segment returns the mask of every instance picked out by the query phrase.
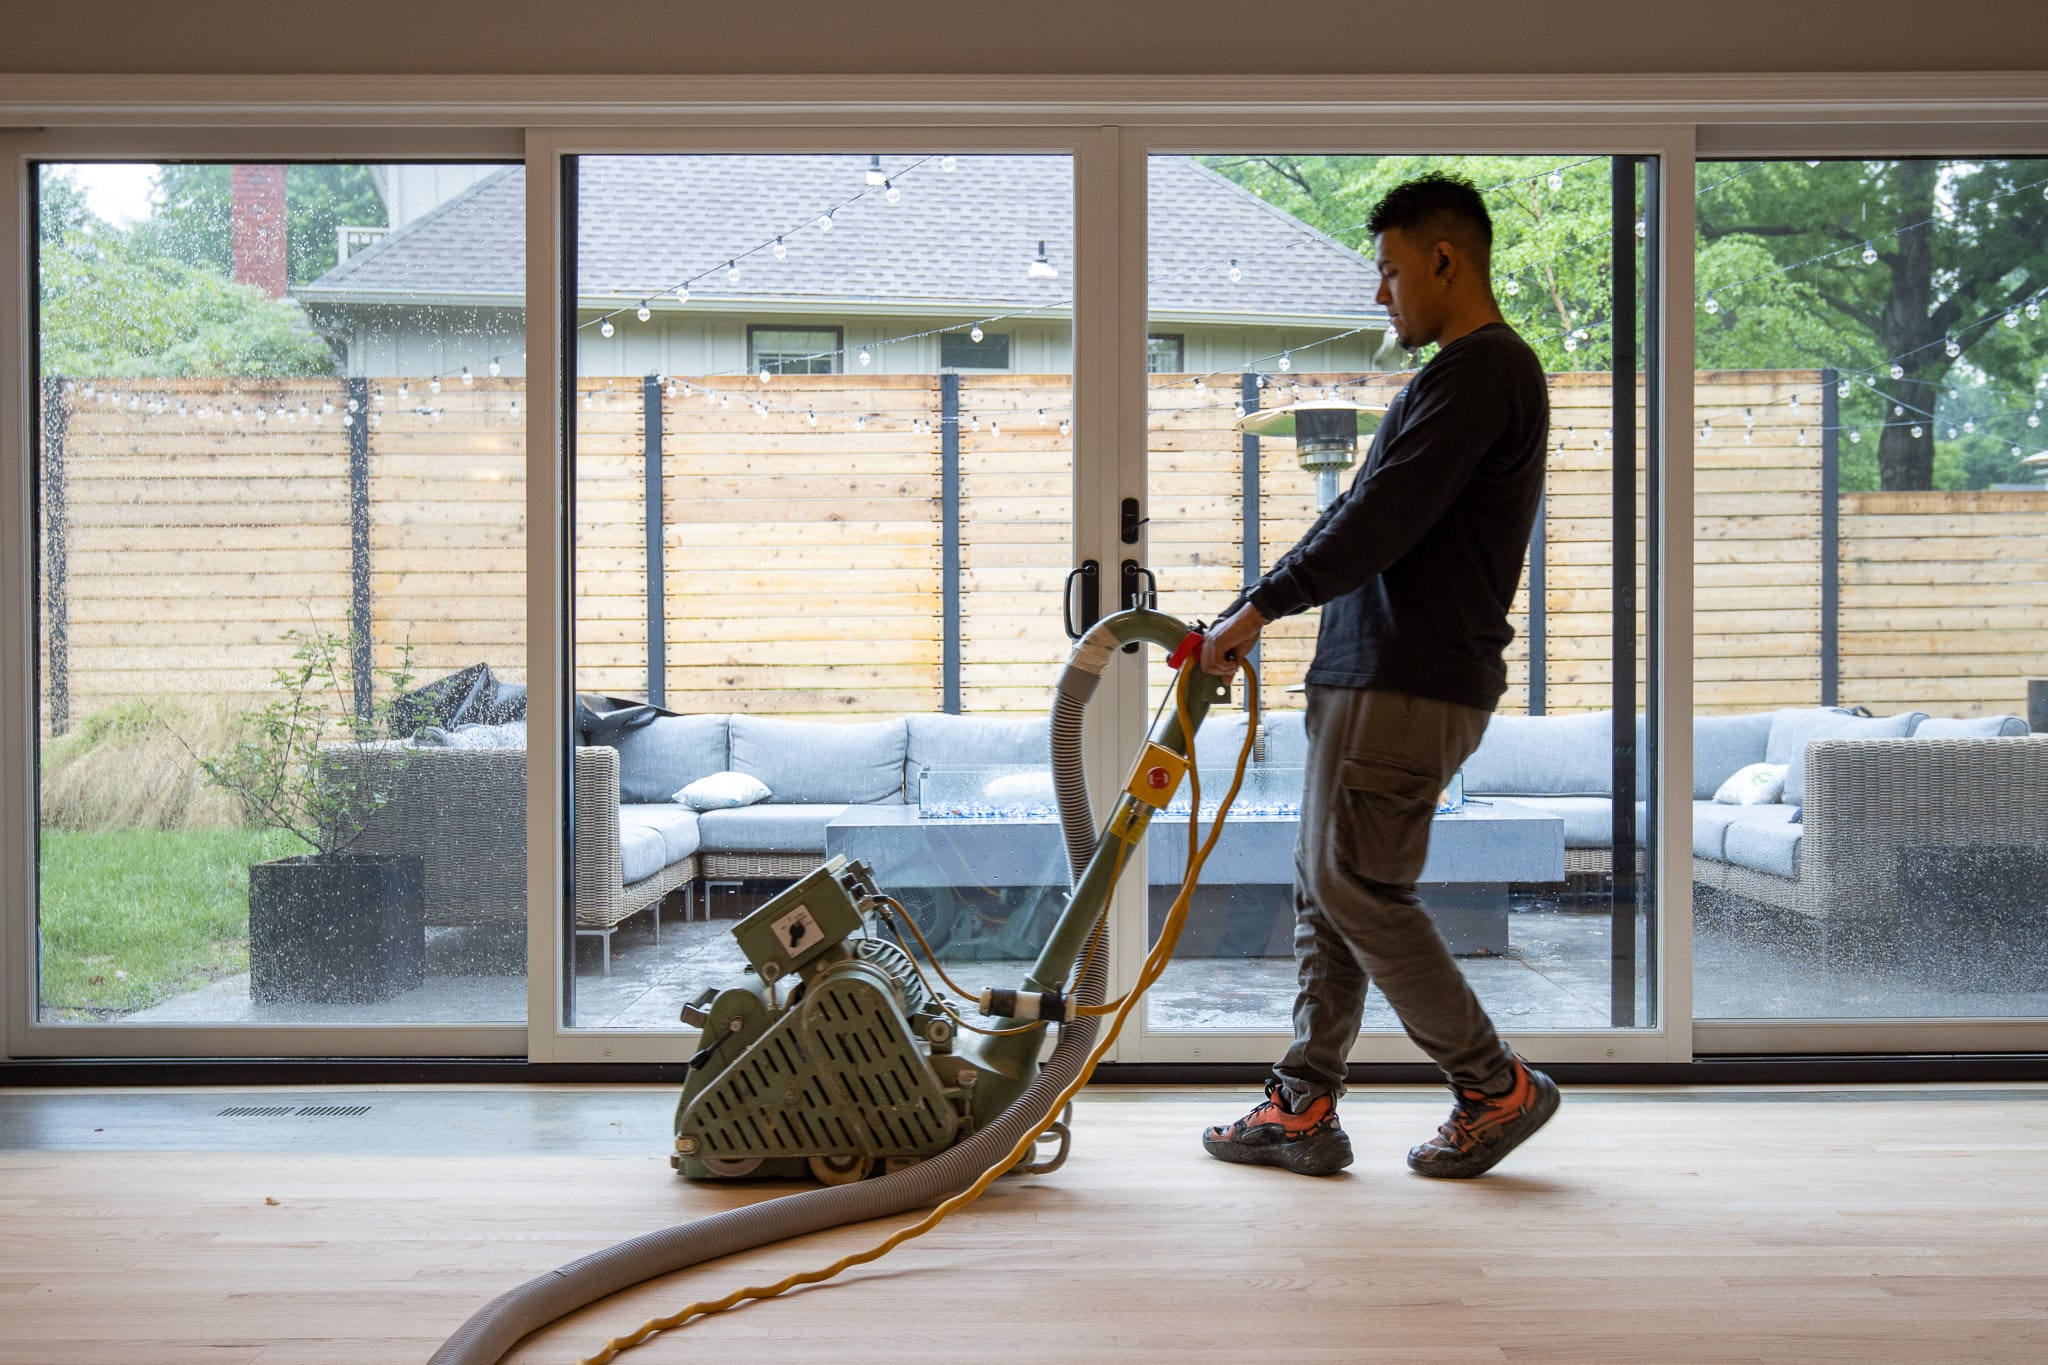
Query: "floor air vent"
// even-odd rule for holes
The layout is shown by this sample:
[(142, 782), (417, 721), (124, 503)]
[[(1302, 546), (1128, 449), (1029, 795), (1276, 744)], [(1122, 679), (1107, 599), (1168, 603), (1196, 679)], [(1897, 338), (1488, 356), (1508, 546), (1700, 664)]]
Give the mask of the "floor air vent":
[(369, 1113), (372, 1107), (368, 1105), (351, 1105), (347, 1106), (316, 1106), (302, 1107), (296, 1110), (296, 1116), (335, 1117), (352, 1117)]
[(250, 1118), (259, 1117), (353, 1117), (370, 1113), (372, 1105), (340, 1105), (295, 1107), (285, 1106), (231, 1106), (217, 1111), (216, 1117)]
[(216, 1117), (270, 1117), (289, 1116), (294, 1112), (292, 1106), (231, 1106), (217, 1112)]

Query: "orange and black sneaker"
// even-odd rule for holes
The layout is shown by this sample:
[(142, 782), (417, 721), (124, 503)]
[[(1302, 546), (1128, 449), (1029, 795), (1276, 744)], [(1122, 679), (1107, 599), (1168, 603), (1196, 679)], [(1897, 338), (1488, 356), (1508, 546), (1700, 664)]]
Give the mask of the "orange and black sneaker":
[(1485, 1173), (1540, 1128), (1555, 1114), (1560, 1102), (1558, 1087), (1549, 1077), (1514, 1058), (1514, 1083), (1506, 1093), (1494, 1097), (1453, 1084), (1454, 1109), (1435, 1137), (1409, 1151), (1408, 1166), (1422, 1175), (1443, 1178), (1471, 1178)]
[(1326, 1176), (1351, 1164), (1353, 1158), (1349, 1139), (1337, 1122), (1334, 1099), (1325, 1093), (1308, 1101), (1299, 1113), (1291, 1111), (1277, 1081), (1268, 1081), (1265, 1100), (1232, 1124), (1205, 1129), (1202, 1140), (1205, 1150), (1220, 1159), (1236, 1163), (1277, 1166), (1301, 1174)]

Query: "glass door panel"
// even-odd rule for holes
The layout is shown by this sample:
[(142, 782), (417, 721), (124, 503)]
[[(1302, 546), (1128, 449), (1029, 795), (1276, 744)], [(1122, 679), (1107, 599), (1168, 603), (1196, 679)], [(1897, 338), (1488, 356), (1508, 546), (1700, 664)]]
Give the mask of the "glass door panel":
[(2036, 1019), (2048, 1013), (2042, 913), (2048, 880), (2048, 684), (2039, 679), (2048, 631), (2044, 409), (2048, 404), (2047, 160), (1715, 161), (1698, 166), (1696, 457), (1695, 1015), (1703, 1020), (1761, 1022), (1830, 1019)]
[(732, 926), (834, 854), (867, 861), (963, 990), (1016, 982), (1043, 942), (1067, 882), (1047, 767), (1047, 688), (1068, 648), (1059, 611), (1073, 548), (1073, 169), (1070, 155), (584, 155), (572, 163), (577, 314), (570, 368), (574, 437), (574, 881), (564, 933), (566, 1025), (591, 1029), (676, 1029), (680, 1007), (746, 968)]
[(514, 1024), (525, 1019), (525, 653), (522, 193), (518, 169), (491, 165), (160, 164), (38, 166), (40, 785), (37, 1017), (44, 1024), (319, 1026)]
[[(1418, 892), (1475, 990), (1502, 1030), (1603, 1030), (1657, 1025), (1650, 754), (1645, 751), (1653, 498), (1641, 362), (1649, 243), (1645, 159), (1574, 156), (1303, 156), (1279, 154), (1153, 155), (1148, 172), (1150, 237), (1148, 552), (1163, 611), (1213, 621), (1310, 528), (1370, 460), (1372, 422), (1433, 354), (1404, 351), (1381, 303), (1368, 219), (1378, 199), (1400, 182), (1434, 171), (1464, 176), (1483, 192), (1494, 222), (1493, 278), (1500, 309), (1548, 370), (1551, 410), (1546, 489), (1511, 615), (1507, 689), (1481, 747), (1446, 793)], [(1306, 750), (1303, 681), (1316, 650), (1318, 611), (1269, 625), (1256, 655), (1267, 715), (1253, 760), (1254, 777), (1196, 897), (1182, 949), (1146, 1006), (1151, 1035), (1288, 1033), (1295, 996), (1293, 852)], [(1244, 419), (1302, 403), (1365, 408), (1352, 445), (1245, 431)], [(1244, 735), (1243, 715), (1216, 714), (1197, 741), (1206, 800), (1220, 796)], [(1181, 874), (1185, 829), (1162, 819), (1151, 838), (1151, 921), (1156, 932)], [(1383, 998), (1370, 993), (1363, 1027), (1371, 1033), (1398, 1027)], [(1616, 367), (1636, 381), (1615, 392)]]

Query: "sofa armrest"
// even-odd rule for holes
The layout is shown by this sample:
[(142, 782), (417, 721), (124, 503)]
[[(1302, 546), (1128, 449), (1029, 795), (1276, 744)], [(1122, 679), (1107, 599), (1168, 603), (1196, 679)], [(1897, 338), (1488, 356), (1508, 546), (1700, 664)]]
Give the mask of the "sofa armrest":
[(1899, 852), (1910, 846), (2014, 846), (2048, 849), (2048, 738), (1971, 738), (1955, 739), (1820, 740), (1807, 745), (1799, 898), (1803, 912), (1821, 918), (1906, 913), (1898, 882)]
[(574, 748), (573, 752), (571, 893), (578, 922), (604, 916), (622, 895), (623, 877), (619, 814), (621, 796), (620, 751), (607, 745)]
[(368, 814), (352, 849), (365, 853), (411, 853), (423, 857), (429, 923), (441, 924), (523, 919), (525, 902), (526, 754), (519, 750), (460, 749), (405, 745), (328, 751), (328, 761), (384, 765), (396, 770), (386, 779), (374, 779), (384, 802)]

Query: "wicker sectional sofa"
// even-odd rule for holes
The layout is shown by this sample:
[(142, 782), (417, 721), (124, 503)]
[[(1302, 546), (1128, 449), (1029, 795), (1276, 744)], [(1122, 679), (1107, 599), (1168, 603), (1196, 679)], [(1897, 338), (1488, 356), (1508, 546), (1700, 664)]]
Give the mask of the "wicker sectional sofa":
[[(1897, 906), (1900, 850), (1923, 846), (2048, 848), (2048, 737), (2028, 738), (2018, 717), (1934, 721), (1917, 713), (1872, 720), (1820, 708), (1699, 719), (1695, 729), (1692, 870), (1702, 884), (1822, 920)], [(663, 716), (605, 746), (576, 747), (572, 892), (577, 933), (601, 937), (608, 966), (610, 934), (629, 916), (653, 908), (672, 890), (692, 897), (697, 879), (792, 878), (810, 870), (824, 853), (826, 825), (853, 806), (914, 803), (923, 769), (1044, 764), (1047, 744), (1044, 719), (924, 714), (841, 724), (744, 715)], [(426, 854), (429, 924), (525, 923), (525, 750), (518, 747), (404, 746), (409, 756), (387, 803), (371, 817), (361, 848)], [(1601, 872), (1611, 865), (1611, 716), (1595, 713), (1535, 717), (1497, 716), (1464, 771), (1469, 795), (1513, 801), (1563, 820), (1568, 872)], [(772, 793), (761, 805), (697, 813), (673, 801), (675, 791), (722, 770), (757, 776)], [(1736, 769), (1761, 760), (1791, 764), (1786, 801), (1770, 806), (1717, 806), (1712, 793)], [(1257, 760), (1278, 767), (1299, 767), (1307, 749), (1299, 710), (1271, 715)], [(1204, 769), (1230, 762), (1241, 744), (1243, 715), (1225, 713), (1205, 725), (1196, 749)]]

